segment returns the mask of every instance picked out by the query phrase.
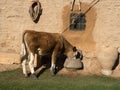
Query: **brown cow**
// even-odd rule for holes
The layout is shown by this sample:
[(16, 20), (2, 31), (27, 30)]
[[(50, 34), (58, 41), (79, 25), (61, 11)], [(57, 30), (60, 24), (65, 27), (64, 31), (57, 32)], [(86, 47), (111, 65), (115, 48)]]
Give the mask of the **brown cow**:
[(55, 71), (55, 67), (56, 59), (58, 54), (62, 53), (68, 57), (69, 58), (76, 57), (74, 56), (78, 57), (79, 55), (80, 59), (82, 57), (82, 53), (77, 50), (76, 47), (72, 46), (61, 34), (55, 33), (39, 32), (30, 30), (26, 30), (23, 34), (22, 39), (22, 46), (23, 50), (22, 53), (23, 55), (21, 60), (23, 69), (23, 75), (24, 73), (27, 78), (26, 66), (26, 62), (28, 58), (30, 58), (29, 65), (30, 70), (32, 75), (33, 75), (35, 79), (36, 77), (36, 75), (34, 73), (34, 67), (33, 65), (35, 53), (36, 54), (42, 55), (51, 54), (52, 59), (51, 62), (51, 66), (50, 70), (52, 75), (54, 75)]

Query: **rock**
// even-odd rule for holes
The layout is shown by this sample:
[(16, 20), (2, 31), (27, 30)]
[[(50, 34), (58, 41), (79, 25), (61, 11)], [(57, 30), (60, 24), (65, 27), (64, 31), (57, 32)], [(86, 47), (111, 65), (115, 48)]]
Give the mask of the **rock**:
[(115, 63), (118, 56), (118, 52), (117, 48), (109, 46), (103, 46), (99, 47), (99, 49), (97, 51), (97, 58), (100, 63), (101, 67), (102, 67), (101, 72), (103, 74), (108, 76), (112, 74), (112, 69)]

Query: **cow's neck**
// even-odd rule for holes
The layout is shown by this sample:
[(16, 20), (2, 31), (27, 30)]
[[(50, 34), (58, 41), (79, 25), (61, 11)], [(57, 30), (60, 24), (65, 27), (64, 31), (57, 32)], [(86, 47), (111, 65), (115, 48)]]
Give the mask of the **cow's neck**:
[(72, 50), (73, 46), (65, 39), (63, 41), (64, 50), (64, 54), (68, 56), (69, 52)]

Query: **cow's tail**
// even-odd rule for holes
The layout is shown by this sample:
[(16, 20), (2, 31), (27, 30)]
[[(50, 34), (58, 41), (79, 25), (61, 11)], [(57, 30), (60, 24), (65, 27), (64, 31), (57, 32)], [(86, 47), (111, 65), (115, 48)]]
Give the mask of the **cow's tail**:
[(24, 60), (28, 59), (28, 55), (26, 43), (24, 37), (25, 39), (26, 30), (22, 35), (22, 39), (21, 52), (21, 64)]

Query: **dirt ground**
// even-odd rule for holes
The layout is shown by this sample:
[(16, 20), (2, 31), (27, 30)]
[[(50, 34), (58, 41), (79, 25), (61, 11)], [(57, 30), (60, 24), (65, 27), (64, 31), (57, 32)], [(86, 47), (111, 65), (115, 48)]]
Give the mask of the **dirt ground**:
[(21, 66), (18, 64), (0, 64), (0, 72), (13, 70), (19, 68)]

